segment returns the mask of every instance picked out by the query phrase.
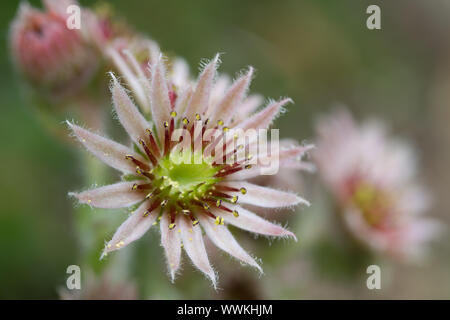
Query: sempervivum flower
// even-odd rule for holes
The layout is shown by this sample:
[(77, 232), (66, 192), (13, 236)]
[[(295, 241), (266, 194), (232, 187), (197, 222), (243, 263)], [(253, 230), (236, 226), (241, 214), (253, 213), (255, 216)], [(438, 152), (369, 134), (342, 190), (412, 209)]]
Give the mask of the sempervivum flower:
[(340, 206), (345, 224), (354, 236), (375, 251), (386, 253), (397, 258), (418, 258), (423, 252), (423, 246), (425, 242), (436, 235), (437, 225), (432, 220), (418, 217), (428, 206), (428, 195), (415, 181), (416, 167), (415, 156), (410, 147), (402, 141), (387, 138), (384, 126), (378, 122), (369, 122), (357, 127), (352, 117), (347, 111), (341, 110), (321, 119), (317, 127), (318, 137), (317, 148), (313, 154), (320, 176)]
[[(203, 240), (202, 229), (215, 245), (236, 258), (260, 270), (260, 266), (237, 242), (226, 226), (230, 224), (245, 230), (267, 236), (296, 238), (294, 234), (279, 225), (272, 223), (241, 207), (238, 203), (246, 203), (267, 208), (288, 207), (307, 202), (293, 193), (271, 189), (246, 182), (245, 180), (261, 174), (263, 167), (257, 159), (279, 158), (280, 164), (297, 159), (304, 153), (306, 147), (295, 147), (256, 155), (252, 159), (247, 155), (230, 163), (221, 161), (225, 156), (246, 148), (233, 146), (234, 137), (228, 141), (226, 134), (234, 128), (247, 129), (266, 129), (290, 99), (270, 103), (266, 108), (238, 122), (233, 121), (248, 88), (253, 72), (252, 67), (228, 88), (216, 105), (210, 103), (219, 56), (217, 56), (205, 66), (191, 93), (183, 98), (176, 92), (171, 94), (172, 81), (166, 77), (166, 65), (158, 54), (151, 62), (150, 69), (151, 78), (147, 81), (141, 76), (136, 83), (145, 94), (142, 98), (151, 110), (152, 122), (148, 121), (139, 111), (125, 90), (114, 76), (111, 87), (115, 111), (121, 123), (135, 144), (135, 148), (129, 148), (70, 123), (73, 132), (89, 151), (109, 165), (125, 174), (126, 181), (79, 193), (73, 194), (80, 202), (102, 208), (116, 208), (134, 206), (134, 212), (118, 229), (106, 246), (103, 254), (119, 249), (140, 238), (151, 226), (160, 222), (161, 242), (165, 250), (169, 271), (173, 280), (180, 265), (180, 256), (182, 246), (195, 266), (208, 276), (215, 286), (216, 277), (208, 259)], [(207, 140), (208, 128), (220, 134), (214, 139)], [(183, 136), (176, 136), (177, 129), (182, 129)], [(131, 54), (132, 65), (138, 65)], [(179, 144), (188, 147), (180, 151)], [(250, 168), (249, 161), (255, 163), (254, 167)]]
[(104, 32), (100, 23), (91, 12), (84, 10), (81, 14), (81, 29), (69, 29), (66, 22), (69, 16), (66, 11), (68, 6), (76, 3), (76, 1), (43, 0), (44, 10), (38, 10), (23, 2), (19, 8), (18, 13), (11, 25), (10, 37), (12, 57), (18, 69), (32, 85), (49, 92), (53, 96), (59, 97), (74, 93), (81, 87), (89, 81), (96, 70), (100, 54), (95, 49), (94, 37), (98, 40)]

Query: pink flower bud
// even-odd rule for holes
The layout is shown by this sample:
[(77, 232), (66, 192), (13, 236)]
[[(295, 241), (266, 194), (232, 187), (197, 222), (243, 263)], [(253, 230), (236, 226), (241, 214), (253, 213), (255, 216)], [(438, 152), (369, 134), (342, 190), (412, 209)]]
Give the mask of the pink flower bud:
[(11, 25), (10, 38), (12, 57), (18, 69), (22, 74), (34, 87), (45, 91), (55, 98), (75, 94), (81, 88), (88, 83), (97, 68), (99, 57), (93, 41), (85, 36), (87, 34), (96, 35), (100, 32), (88, 32), (82, 28), (91, 28), (95, 27), (90, 14), (84, 26), (85, 19), (81, 21), (81, 29), (68, 29), (66, 20), (69, 16), (66, 12), (67, 6), (74, 3), (70, 1), (60, 1), (46, 0), (44, 11), (36, 9), (25, 3), (20, 6), (18, 13)]

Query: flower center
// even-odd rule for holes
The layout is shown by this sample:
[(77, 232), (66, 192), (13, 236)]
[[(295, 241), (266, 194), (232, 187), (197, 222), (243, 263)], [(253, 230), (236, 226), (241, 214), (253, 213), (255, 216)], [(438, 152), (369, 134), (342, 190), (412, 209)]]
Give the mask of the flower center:
[(159, 164), (153, 171), (156, 180), (161, 180), (161, 189), (170, 189), (168, 194), (170, 198), (183, 200), (183, 202), (198, 198), (200, 199), (205, 197), (209, 189), (217, 182), (222, 179), (215, 177), (220, 168), (214, 166), (203, 158), (200, 164), (190, 163), (178, 163), (181, 161), (174, 161), (174, 155), (171, 157), (166, 157), (160, 160)]
[(361, 182), (354, 186), (353, 194), (351, 198), (352, 203), (361, 211), (364, 218), (368, 224), (374, 227), (381, 227), (384, 222), (390, 206), (388, 196), (381, 190), (375, 186), (364, 182)]

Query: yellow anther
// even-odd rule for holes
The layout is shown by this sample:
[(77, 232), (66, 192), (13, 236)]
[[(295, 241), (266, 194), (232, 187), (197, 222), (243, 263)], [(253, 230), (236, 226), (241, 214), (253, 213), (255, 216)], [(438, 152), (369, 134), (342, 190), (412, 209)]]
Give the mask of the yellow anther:
[(172, 111), (170, 114), (171, 117), (176, 117), (177, 116), (177, 112), (176, 111)]
[(229, 131), (229, 127), (223, 127), (223, 132), (228, 132)]
[(222, 120), (218, 120), (217, 123), (219, 126), (223, 126), (224, 125), (224, 121)]
[(231, 198), (231, 202), (234, 203), (236, 203), (238, 201), (238, 197), (239, 196), (235, 195)]
[(145, 200), (146, 198), (147, 200), (152, 198), (153, 197), (153, 193), (149, 193), (145, 196)]
[(158, 221), (160, 221), (162, 217), (163, 216), (159, 216), (158, 219)]
[(183, 209), (182, 212), (183, 214), (188, 215), (190, 214), (190, 211), (186, 209)]
[(171, 223), (170, 225), (169, 223), (169, 229), (171, 230), (175, 228), (175, 223)]
[(247, 166), (246, 164), (244, 168), (247, 169), (251, 169), (252, 167), (252, 165), (251, 164), (247, 164)]
[(136, 169), (136, 173), (138, 174), (142, 174), (143, 172), (138, 166)]
[(217, 216), (215, 222), (216, 225), (224, 225), (224, 221), (223, 217)]
[(147, 217), (150, 213), (150, 211), (148, 210), (146, 210), (143, 215), (145, 217)]
[(145, 130), (147, 134), (152, 134), (152, 131), (149, 129), (147, 129)]
[(163, 124), (165, 128), (168, 128), (169, 124), (169, 122), (168, 121), (164, 121)]
[(200, 114), (196, 113), (195, 115), (195, 119), (197, 120), (201, 120), (201, 118)]
[(134, 185), (133, 183), (132, 190), (137, 190), (138, 186), (136, 183)]
[(189, 122), (189, 121), (185, 116), (182, 120), (183, 124), (187, 125)]
[(246, 188), (242, 187), (240, 189), (241, 194), (245, 195), (247, 192)]
[(219, 198), (216, 202), (216, 206), (219, 207), (221, 206), (222, 202), (221, 198), (220, 200)]
[(189, 228), (188, 232), (193, 233), (193, 232), (192, 228)]
[(181, 233), (181, 229), (178, 229), (177, 232), (180, 233)]
[(108, 243), (107, 248), (111, 248), (112, 246), (113, 245), (109, 244)]
[(88, 199), (87, 202), (88, 203), (90, 204), (92, 201), (91, 199)]
[(153, 225), (157, 225), (158, 224), (155, 220), (155, 222), (153, 222)]
[(129, 160), (133, 158), (131, 155), (126, 155), (125, 158), (127, 160)]
[(187, 240), (192, 241), (193, 239), (191, 237)]
[(193, 226), (195, 226), (200, 222), (197, 220), (195, 220), (192, 222)]
[(203, 207), (205, 210), (209, 210), (210, 208), (210, 207), (206, 202), (205, 204), (204, 202)]
[(180, 247), (183, 248), (184, 248), (184, 244), (181, 244)]
[(168, 200), (166, 199), (161, 202), (161, 207), (164, 207), (168, 202)]
[(238, 211), (234, 210), (233, 211), (234, 218), (235, 216), (236, 218), (240, 216), (239, 215)]
[(238, 145), (237, 148), (238, 150), (242, 150), (244, 147), (244, 145), (242, 144)]

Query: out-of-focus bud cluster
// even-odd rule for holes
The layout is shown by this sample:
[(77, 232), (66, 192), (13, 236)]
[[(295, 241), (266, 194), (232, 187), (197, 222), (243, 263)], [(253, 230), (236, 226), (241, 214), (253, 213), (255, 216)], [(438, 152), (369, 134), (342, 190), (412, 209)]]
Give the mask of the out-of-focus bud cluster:
[(14, 61), (19, 71), (33, 87), (43, 91), (51, 97), (59, 99), (75, 94), (89, 82), (98, 69), (101, 58), (96, 46), (105, 41), (109, 33), (104, 24), (100, 23), (92, 13), (84, 9), (79, 13), (80, 23), (80, 29), (70, 29), (67, 24), (69, 17), (66, 9), (75, 3), (71, 1), (63, 1), (45, 0), (43, 11), (32, 7), (26, 3), (21, 4), (16, 17), (12, 23), (10, 36), (12, 55)]

